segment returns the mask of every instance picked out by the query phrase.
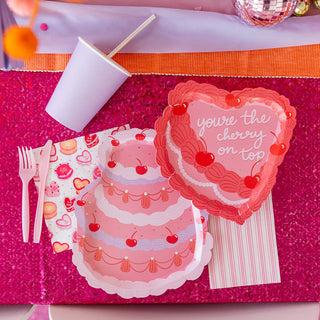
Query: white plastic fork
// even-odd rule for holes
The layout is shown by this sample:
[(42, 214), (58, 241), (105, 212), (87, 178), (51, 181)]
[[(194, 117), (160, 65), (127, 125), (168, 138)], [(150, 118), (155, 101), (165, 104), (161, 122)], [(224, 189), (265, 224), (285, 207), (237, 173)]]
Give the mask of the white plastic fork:
[(32, 179), (36, 172), (36, 165), (32, 149), (31, 148), (27, 149), (26, 147), (18, 147), (19, 159), (19, 175), (22, 181), (22, 226), (23, 242), (28, 242), (29, 238), (29, 232), (30, 228), (29, 226), (30, 222), (29, 205), (29, 193), (28, 189), (29, 181)]

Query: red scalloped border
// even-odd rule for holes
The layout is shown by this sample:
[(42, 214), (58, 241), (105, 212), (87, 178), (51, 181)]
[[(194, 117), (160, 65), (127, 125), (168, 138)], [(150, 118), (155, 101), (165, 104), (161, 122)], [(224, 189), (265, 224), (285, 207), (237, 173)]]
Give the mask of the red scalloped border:
[[(179, 190), (182, 196), (192, 201), (195, 206), (200, 209), (206, 209), (210, 214), (232, 220), (242, 225), (254, 212), (258, 210), (263, 202), (267, 197), (276, 181), (277, 168), (282, 162), (287, 151), (288, 151), (293, 130), (296, 123), (296, 111), (287, 98), (274, 91), (262, 88), (247, 89), (229, 92), (209, 84), (200, 84), (193, 81), (178, 84), (175, 89), (169, 92), (168, 100), (169, 104), (165, 109), (162, 116), (156, 121), (155, 128), (157, 132), (154, 142), (157, 152), (156, 158), (157, 162), (161, 168), (162, 175), (169, 179), (169, 183), (174, 189)], [(259, 186), (252, 191), (249, 200), (238, 209), (232, 206), (226, 205), (216, 200), (211, 200), (207, 197), (200, 194), (189, 185), (185, 183), (184, 178), (179, 175), (169, 161), (167, 150), (167, 143), (165, 135), (168, 122), (174, 119), (176, 122), (181, 116), (177, 116), (172, 113), (172, 105), (185, 103), (189, 103), (197, 99), (210, 103), (214, 103), (225, 110), (234, 107), (227, 105), (225, 97), (230, 94), (234, 96), (240, 98), (240, 103), (234, 108), (240, 108), (249, 100), (256, 98), (263, 98), (266, 102), (276, 113), (274, 102), (286, 113), (290, 113), (292, 115), (284, 121), (280, 120), (281, 126), (281, 130), (278, 137), (287, 147), (285, 152), (281, 155), (274, 156), (270, 152), (266, 162), (261, 169), (261, 179), (265, 179), (269, 182), (263, 186)], [(189, 127), (190, 135), (194, 134), (193, 130)]]

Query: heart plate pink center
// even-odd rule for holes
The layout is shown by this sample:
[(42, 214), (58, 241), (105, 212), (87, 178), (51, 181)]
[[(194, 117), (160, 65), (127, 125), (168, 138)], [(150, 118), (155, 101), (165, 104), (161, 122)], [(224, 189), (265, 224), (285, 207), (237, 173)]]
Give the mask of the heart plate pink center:
[(181, 195), (192, 200), (194, 205), (200, 209), (206, 209), (210, 214), (223, 217), (241, 224), (259, 208), (270, 192), (276, 180), (277, 169), (289, 147), (289, 143), (295, 123), (295, 110), (290, 104), (288, 99), (274, 91), (260, 88), (229, 92), (217, 88), (208, 84), (199, 84), (193, 81), (178, 85), (174, 90), (169, 93), (169, 105), (165, 110), (162, 117), (157, 120), (156, 125), (157, 135), (154, 142), (157, 150), (157, 160), (164, 176), (168, 178), (172, 187), (180, 191)]

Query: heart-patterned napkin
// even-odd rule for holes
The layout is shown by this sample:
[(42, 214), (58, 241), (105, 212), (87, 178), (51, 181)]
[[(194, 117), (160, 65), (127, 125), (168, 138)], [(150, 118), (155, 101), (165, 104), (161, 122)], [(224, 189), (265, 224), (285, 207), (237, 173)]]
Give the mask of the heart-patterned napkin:
[[(98, 167), (98, 149), (101, 143), (109, 139), (113, 139), (112, 135), (118, 131), (129, 129), (129, 125), (125, 125), (119, 127), (72, 139), (53, 144), (51, 152), (49, 169), (45, 189), (44, 212), (44, 219), (49, 231), (54, 252), (58, 253), (72, 248), (73, 242), (76, 236), (76, 219), (74, 213), (74, 206), (77, 195), (90, 183), (100, 177), (101, 173)], [(34, 150), (37, 167), (39, 164), (41, 147)], [(37, 172), (34, 178), (37, 189), (39, 186), (39, 177)]]

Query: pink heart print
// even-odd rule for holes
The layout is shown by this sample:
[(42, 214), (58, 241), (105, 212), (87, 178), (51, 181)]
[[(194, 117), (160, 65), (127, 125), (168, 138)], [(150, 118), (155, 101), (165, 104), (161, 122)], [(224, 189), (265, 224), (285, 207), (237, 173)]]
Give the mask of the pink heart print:
[(76, 156), (76, 160), (81, 164), (91, 164), (92, 161), (92, 157), (90, 152), (86, 150), (84, 150), (81, 155)]
[(157, 161), (160, 166), (163, 176), (167, 177), (172, 187), (180, 191), (182, 196), (193, 201), (194, 205), (201, 210), (206, 209), (210, 214), (232, 220), (241, 224), (260, 208), (261, 204), (267, 197), (276, 181), (277, 168), (281, 163), (289, 147), (289, 142), (296, 122), (295, 118), (296, 112), (287, 98), (274, 91), (260, 88), (229, 92), (208, 84), (199, 84), (193, 81), (177, 85), (169, 94), (169, 105), (164, 111), (163, 116), (158, 119), (155, 126), (157, 133), (154, 143), (157, 150)]
[(69, 244), (65, 243), (61, 243), (57, 241), (56, 240), (53, 244), (53, 249), (55, 253), (59, 253), (65, 251), (69, 249)]
[(56, 222), (57, 226), (61, 228), (70, 228), (72, 225), (71, 219), (69, 215), (68, 214), (64, 214), (61, 219), (57, 219)]

